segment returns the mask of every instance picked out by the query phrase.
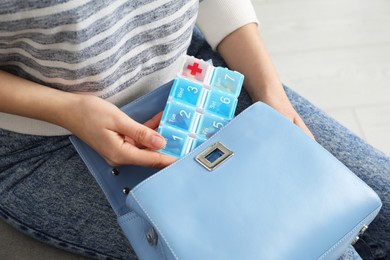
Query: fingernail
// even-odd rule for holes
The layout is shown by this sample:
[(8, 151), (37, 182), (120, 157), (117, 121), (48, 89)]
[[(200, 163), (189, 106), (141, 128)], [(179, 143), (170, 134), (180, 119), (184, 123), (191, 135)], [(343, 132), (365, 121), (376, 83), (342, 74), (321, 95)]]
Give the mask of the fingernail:
[(152, 146), (156, 148), (160, 149), (164, 147), (165, 147), (166, 143), (165, 139), (160, 136), (155, 136), (157, 135), (153, 136), (151, 142), (152, 142)]

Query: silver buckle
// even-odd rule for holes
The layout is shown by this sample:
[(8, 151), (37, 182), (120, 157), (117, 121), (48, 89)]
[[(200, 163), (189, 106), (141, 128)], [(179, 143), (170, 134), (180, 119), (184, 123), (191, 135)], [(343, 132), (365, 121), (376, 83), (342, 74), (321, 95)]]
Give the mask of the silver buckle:
[(212, 171), (214, 170), (220, 165), (228, 159), (233, 156), (233, 152), (227, 148), (221, 143), (217, 142), (211, 146), (202, 152), (202, 153), (195, 157), (195, 160), (207, 169), (207, 170)]

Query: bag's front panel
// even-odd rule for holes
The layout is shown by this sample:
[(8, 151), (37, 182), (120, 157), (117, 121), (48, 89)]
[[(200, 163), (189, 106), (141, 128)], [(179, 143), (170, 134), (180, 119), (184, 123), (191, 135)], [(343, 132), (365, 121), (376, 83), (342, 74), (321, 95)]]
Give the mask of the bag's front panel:
[[(188, 156), (171, 166), (151, 177), (133, 189), (126, 203), (155, 228), (160, 238), (175, 258), (188, 259), (316, 259), (326, 253), (326, 257), (335, 258), (343, 253), (335, 244), (346, 246), (364, 223), (359, 223), (373, 212), (379, 210), (380, 202), (374, 192), (370, 189), (337, 160), (288, 121), (277, 114), (265, 105), (257, 104), (236, 118), (233, 122)], [(194, 160), (195, 156), (218, 140), (235, 153), (211, 173)], [(375, 214), (365, 221), (370, 222)]]

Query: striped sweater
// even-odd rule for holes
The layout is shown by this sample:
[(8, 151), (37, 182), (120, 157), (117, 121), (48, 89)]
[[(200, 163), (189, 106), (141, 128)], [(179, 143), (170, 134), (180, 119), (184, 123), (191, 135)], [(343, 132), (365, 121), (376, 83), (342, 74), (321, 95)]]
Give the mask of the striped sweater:
[[(231, 0), (184, 0), (53, 0), (44, 1), (3, 0), (0, 4), (0, 69), (41, 84), (64, 91), (96, 95), (120, 106), (148, 92), (175, 77), (178, 70), (180, 57), (185, 54), (190, 42), (193, 28), (196, 22), (214, 49), (224, 37), (241, 26), (251, 22), (257, 22), (250, 0), (243, 1)], [(63, 135), (68, 133), (65, 129), (45, 122), (4, 113), (0, 113), (0, 128), (27, 134), (46, 135)]]

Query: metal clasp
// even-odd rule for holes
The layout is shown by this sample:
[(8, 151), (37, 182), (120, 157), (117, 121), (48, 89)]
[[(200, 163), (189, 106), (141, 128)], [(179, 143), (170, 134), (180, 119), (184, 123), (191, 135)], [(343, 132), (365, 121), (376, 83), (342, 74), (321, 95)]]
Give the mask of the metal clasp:
[(148, 242), (151, 246), (153, 246), (157, 244), (157, 241), (158, 237), (156, 232), (153, 226), (152, 228), (146, 231), (145, 235)]
[(359, 233), (354, 239), (351, 244), (353, 245), (357, 243), (358, 242), (360, 238), (359, 236), (364, 234), (368, 228), (368, 225), (363, 225), (363, 226), (359, 232)]
[(233, 152), (227, 148), (221, 143), (217, 142), (205, 150), (194, 159), (198, 162), (208, 170), (211, 171), (215, 170), (216, 168), (228, 159), (233, 156)]

